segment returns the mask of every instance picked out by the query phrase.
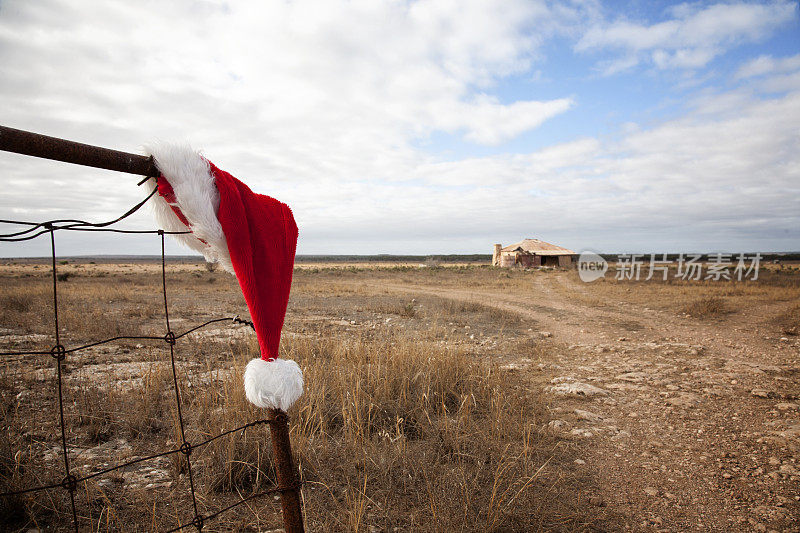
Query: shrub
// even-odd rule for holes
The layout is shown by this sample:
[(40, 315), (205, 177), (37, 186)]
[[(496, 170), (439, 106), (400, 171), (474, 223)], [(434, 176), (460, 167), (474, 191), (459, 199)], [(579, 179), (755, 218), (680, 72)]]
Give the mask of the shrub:
[(703, 297), (687, 304), (683, 307), (682, 311), (692, 317), (697, 318), (709, 318), (721, 316), (729, 312), (725, 300), (718, 297)]

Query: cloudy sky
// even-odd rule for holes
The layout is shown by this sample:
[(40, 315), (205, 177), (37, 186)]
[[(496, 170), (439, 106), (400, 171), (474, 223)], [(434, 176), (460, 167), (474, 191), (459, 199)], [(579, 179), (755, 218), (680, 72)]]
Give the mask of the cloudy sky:
[[(132, 152), (153, 139), (189, 141), (220, 167), (293, 208), (300, 230), (299, 253), (490, 253), (492, 244), (536, 237), (577, 250), (678, 252), (800, 250), (800, 16), (796, 2), (625, 2), (508, 0), (332, 1), (172, 1), (0, 0), (0, 124)], [(0, 218), (38, 221), (64, 217), (101, 221), (116, 217), (143, 196), (133, 176), (0, 153)], [(58, 236), (59, 254), (158, 253), (156, 239), (62, 232)], [(49, 241), (0, 245), (0, 257), (46, 254)], [(153, 228), (150, 214), (142, 211), (125, 224), (129, 228)]]

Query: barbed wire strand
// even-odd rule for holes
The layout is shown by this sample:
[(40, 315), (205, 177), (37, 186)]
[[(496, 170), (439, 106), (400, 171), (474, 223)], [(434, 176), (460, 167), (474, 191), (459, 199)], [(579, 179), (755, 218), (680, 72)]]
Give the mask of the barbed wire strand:
[[(154, 340), (165, 341), (165, 336), (117, 336), (114, 337), (71, 348), (64, 350), (67, 354), (105, 344), (119, 340)], [(184, 332), (175, 336), (176, 341), (204, 327), (213, 323), (230, 321), (247, 325), (254, 329), (253, 322), (241, 319), (237, 316), (232, 318), (227, 317), (223, 318), (211, 319)], [(21, 355), (46, 355), (51, 353), (51, 351), (14, 351), (12, 352), (0, 352), (0, 356)]]
[[(54, 220), (40, 223), (0, 220), (0, 222), (24, 225), (32, 225), (28, 229), (8, 234), (1, 235), (10, 241), (19, 240), (29, 240), (49, 231), (56, 229), (71, 229), (85, 226), (90, 227), (101, 228), (115, 224), (130, 216), (140, 209), (146, 202), (156, 194), (158, 188), (154, 188), (144, 199), (132, 207), (122, 215), (110, 221), (99, 223), (95, 223), (72, 219), (66, 219)], [(32, 232), (40, 227), (46, 228), (38, 233), (17, 239), (12, 238)], [(57, 226), (56, 223), (70, 223), (67, 225), (61, 226)]]

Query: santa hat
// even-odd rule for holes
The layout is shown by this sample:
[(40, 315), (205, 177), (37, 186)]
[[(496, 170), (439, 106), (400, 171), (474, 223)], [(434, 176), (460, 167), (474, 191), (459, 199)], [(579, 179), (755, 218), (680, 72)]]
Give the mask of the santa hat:
[(299, 366), (293, 361), (278, 358), (279, 343), (290, 291), (298, 231), (290, 207), (270, 197), (252, 192), (245, 184), (214, 165), (188, 146), (159, 143), (146, 146), (145, 151), (153, 157), (161, 175), (152, 187), (158, 189), (154, 209), (157, 220), (166, 231), (192, 231), (175, 237), (191, 248), (202, 253), (209, 262), (218, 262), (224, 269), (237, 277), (253, 321), (262, 357), (248, 362), (244, 376), (245, 393), (249, 401), (259, 407), (287, 410), (303, 393), (303, 377)]

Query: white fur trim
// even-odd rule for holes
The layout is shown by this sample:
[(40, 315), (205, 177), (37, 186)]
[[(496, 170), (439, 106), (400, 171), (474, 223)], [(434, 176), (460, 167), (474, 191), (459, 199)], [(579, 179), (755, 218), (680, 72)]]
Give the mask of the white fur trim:
[(301, 369), (296, 362), (279, 358), (271, 361), (266, 361), (262, 359), (253, 359), (247, 365), (244, 376), (244, 386), (247, 399), (258, 407), (280, 409), (284, 411), (288, 410), (303, 393), (303, 378)]
[[(145, 152), (153, 157), (158, 168), (173, 188), (177, 206), (189, 222), (192, 233), (183, 235), (173, 235), (182, 243), (203, 254), (207, 261), (220, 263), (225, 270), (235, 275), (225, 237), (217, 216), (220, 200), (218, 191), (208, 163), (199, 152), (194, 150), (187, 144), (172, 144), (157, 142), (145, 146)], [(175, 214), (163, 197), (156, 194), (152, 203), (154, 214), (157, 220), (166, 231), (186, 231), (186, 227)], [(150, 193), (156, 186), (155, 180), (151, 180)]]

